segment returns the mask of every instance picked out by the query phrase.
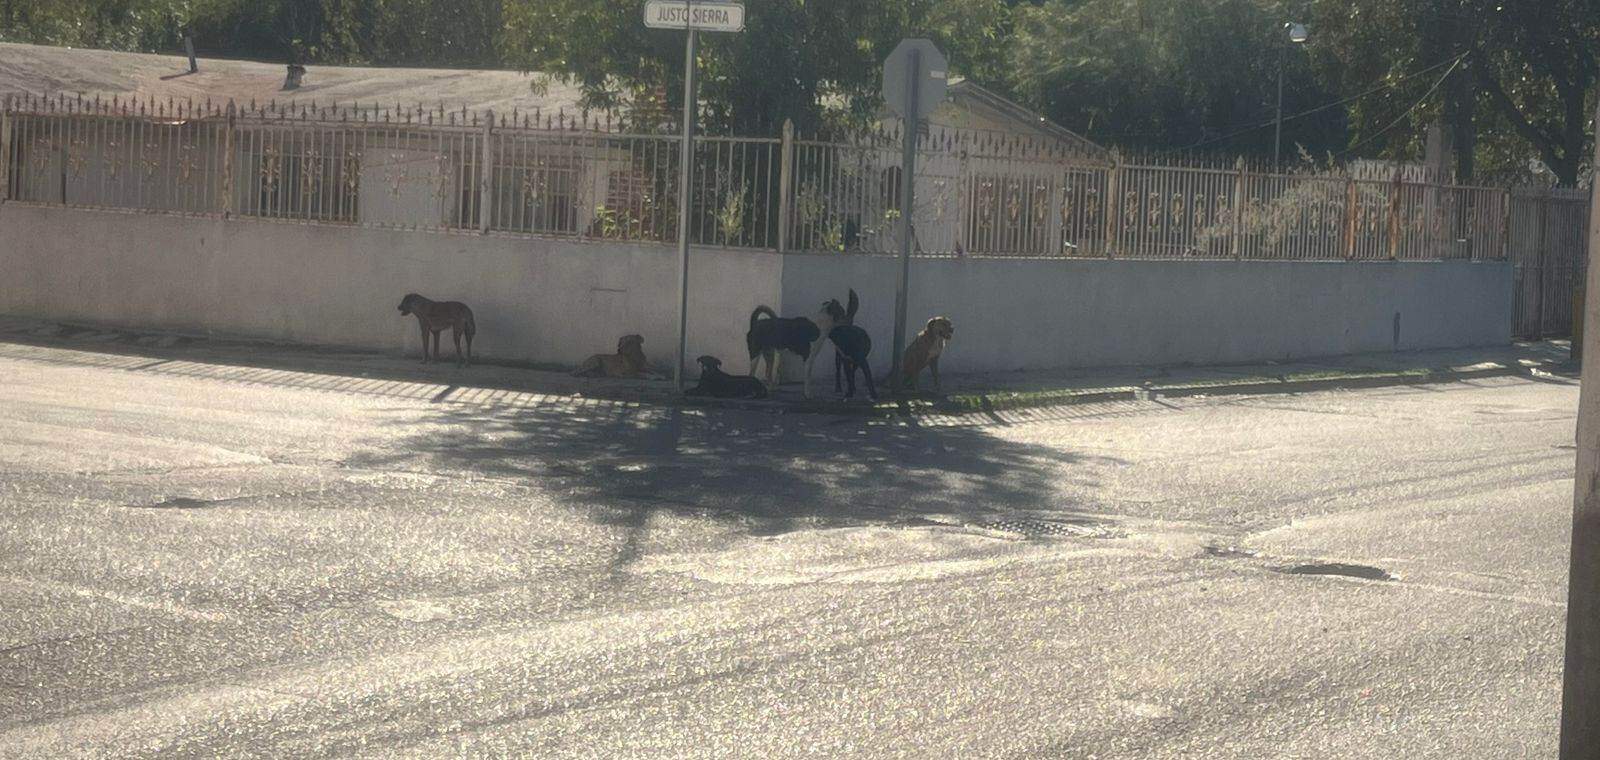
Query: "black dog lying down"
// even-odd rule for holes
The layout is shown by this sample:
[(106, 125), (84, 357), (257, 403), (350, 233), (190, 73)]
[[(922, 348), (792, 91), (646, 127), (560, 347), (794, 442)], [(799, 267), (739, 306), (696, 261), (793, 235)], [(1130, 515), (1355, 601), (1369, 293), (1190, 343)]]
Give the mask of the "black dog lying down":
[(721, 360), (708, 355), (697, 358), (703, 370), (698, 384), (684, 393), (688, 396), (707, 396), (717, 398), (750, 398), (761, 399), (767, 396), (766, 386), (755, 376), (734, 376), (724, 373), (721, 369)]
[[(871, 338), (865, 330), (855, 325), (841, 325), (832, 328), (828, 334), (842, 358), (843, 367), (848, 384), (848, 391), (844, 397), (853, 398), (855, 391), (855, 375), (858, 368), (863, 373), (869, 397), (875, 401), (877, 397), (874, 381), (868, 362), (868, 355), (871, 350)], [(836, 372), (836, 392), (838, 389), (838, 377)]]

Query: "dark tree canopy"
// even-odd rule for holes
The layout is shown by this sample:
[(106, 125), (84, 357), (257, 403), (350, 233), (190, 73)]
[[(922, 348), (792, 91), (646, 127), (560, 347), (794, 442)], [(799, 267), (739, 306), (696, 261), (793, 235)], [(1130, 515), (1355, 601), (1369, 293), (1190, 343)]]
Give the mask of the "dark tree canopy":
[[(702, 107), (710, 128), (771, 136), (787, 118), (804, 130), (865, 124), (876, 114), (880, 62), (902, 36), (930, 36), (945, 50), (958, 72), (1100, 142), (1133, 149), (1270, 154), (1278, 68), (1285, 72), (1284, 111), (1292, 117), (1283, 125), (1286, 156), (1418, 159), (1428, 125), (1441, 122), (1454, 145), (1457, 170), (1462, 177), (1528, 178), (1532, 166), (1568, 184), (1585, 176), (1600, 49), (1600, 4), (1592, 0), (747, 0), (748, 30), (738, 35), (706, 35), (702, 53)], [(172, 53), (190, 31), (201, 54), (314, 63), (518, 68), (578, 82), (594, 106), (621, 105), (665, 124), (682, 98), (682, 35), (642, 26), (642, 0), (0, 0), (0, 40)], [(1286, 44), (1282, 24), (1290, 19), (1308, 24), (1312, 38), (1302, 46)]]

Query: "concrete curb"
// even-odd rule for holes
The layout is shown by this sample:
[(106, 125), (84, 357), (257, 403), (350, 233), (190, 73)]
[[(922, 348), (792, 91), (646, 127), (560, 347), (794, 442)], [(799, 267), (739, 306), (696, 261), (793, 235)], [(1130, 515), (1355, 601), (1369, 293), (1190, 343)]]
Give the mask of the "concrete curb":
[(1048, 407), (1111, 401), (1146, 400), (1213, 396), (1281, 395), (1324, 391), (1446, 383), (1501, 377), (1533, 377), (1532, 368), (1498, 367), (1479, 370), (1455, 371), (1438, 370), (1384, 373), (1353, 373), (1347, 377), (1327, 377), (1299, 380), (1248, 381), (1165, 386), (1152, 386), (1140, 389), (1062, 394), (1059, 398), (1042, 391), (1040, 399), (1022, 398), (997, 403), (990, 400), (988, 393), (968, 396), (984, 408), (969, 413)]
[[(781, 414), (812, 414), (867, 418), (911, 417), (932, 415), (963, 416), (993, 415), (997, 412), (1115, 402), (1211, 396), (1281, 395), (1336, 390), (1446, 383), (1501, 377), (1533, 377), (1541, 373), (1551, 375), (1574, 370), (1574, 361), (1536, 365), (1498, 366), (1474, 370), (1422, 369), (1379, 371), (1354, 369), (1306, 379), (1242, 377), (1237, 381), (1210, 381), (1154, 385), (1027, 391), (992, 391), (957, 394), (949, 397), (882, 400), (874, 403), (816, 398), (805, 400), (774, 399), (740, 400), (683, 397), (656, 381), (644, 381), (647, 385), (590, 385), (575, 392), (516, 382), (461, 386), (676, 408), (728, 409)], [(79, 350), (49, 336), (42, 338), (35, 334), (6, 334), (7, 342)], [(289, 344), (243, 341), (223, 341), (243, 345), (260, 345), (291, 353), (306, 348)], [(202, 345), (216, 339), (188, 338)], [(415, 378), (423, 382), (443, 382), (437, 378)], [(130, 336), (142, 334), (123, 330), (117, 332)]]

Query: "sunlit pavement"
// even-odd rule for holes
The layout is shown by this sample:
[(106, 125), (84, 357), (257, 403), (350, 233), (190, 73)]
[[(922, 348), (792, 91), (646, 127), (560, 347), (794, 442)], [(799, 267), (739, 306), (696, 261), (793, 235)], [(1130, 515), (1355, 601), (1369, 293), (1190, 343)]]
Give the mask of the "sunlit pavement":
[(680, 409), (498, 391), (445, 397), (401, 383), (200, 365), (190, 371), (87, 351), (28, 346), (0, 353), (0, 757), (418, 756), (703, 757), (1549, 757), (1555, 749), (1577, 384), (1558, 378), (1510, 378), (1320, 394), (1109, 403), (929, 422)]

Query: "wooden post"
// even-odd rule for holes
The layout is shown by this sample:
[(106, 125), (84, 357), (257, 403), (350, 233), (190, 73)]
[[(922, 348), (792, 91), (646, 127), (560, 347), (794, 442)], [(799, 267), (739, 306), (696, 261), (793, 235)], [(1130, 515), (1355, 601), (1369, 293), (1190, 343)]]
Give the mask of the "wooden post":
[(0, 105), (0, 204), (9, 199), (10, 183), (10, 170), (12, 154), (12, 122), (11, 118), (12, 98), (9, 94)]
[(223, 125), (223, 158), (221, 187), (222, 199), (221, 207), (224, 219), (235, 215), (237, 199), (236, 160), (234, 143), (235, 139), (237, 109), (231, 99), (226, 108), (226, 119)]
[(1347, 178), (1346, 233), (1346, 248), (1345, 259), (1350, 260), (1355, 259), (1356, 238), (1358, 223), (1358, 196), (1355, 178)]
[[(1577, 431), (1578, 446), (1568, 592), (1564, 681), (1560, 744), (1560, 760), (1594, 760), (1600, 757), (1600, 361), (1583, 369)], [(1591, 193), (1587, 259), (1593, 261), (1600, 250), (1600, 193)], [(1600, 266), (1587, 268), (1587, 290), (1600, 293)], [(1585, 322), (1600, 319), (1600, 299), (1585, 301)], [(1583, 330), (1585, 342), (1600, 341), (1600, 332)], [(1600, 157), (1600, 144), (1595, 151)]]
[(1399, 210), (1402, 199), (1402, 177), (1400, 169), (1396, 167), (1390, 189), (1387, 224), (1388, 238), (1388, 258), (1393, 261), (1398, 259), (1399, 240), (1400, 236)]
[(1548, 257), (1546, 252), (1548, 217), (1550, 195), (1549, 190), (1540, 191), (1536, 201), (1539, 205), (1537, 239), (1536, 245), (1538, 277), (1536, 292), (1536, 326), (1534, 339), (1543, 340), (1545, 332), (1546, 293)]
[(479, 208), (479, 234), (487, 234), (490, 228), (491, 217), (494, 204), (493, 157), (492, 149), (494, 136), (493, 129), (494, 111), (490, 109), (485, 112), (485, 120), (481, 142), (481, 159), (479, 169), (480, 176), (479, 181), (480, 187)]
[(1585, 284), (1580, 277), (1574, 284), (1573, 301), (1573, 324), (1572, 333), (1569, 345), (1569, 354), (1572, 361), (1578, 363), (1581, 368), (1582, 356), (1583, 328), (1583, 318), (1585, 311)]
[(1501, 252), (1500, 259), (1511, 262), (1516, 265), (1512, 260), (1511, 231), (1511, 212), (1513, 200), (1513, 193), (1509, 190), (1501, 190), (1502, 201), (1501, 210), (1501, 238), (1500, 242)]
[(793, 196), (793, 175), (792, 177), (794, 128), (792, 120), (786, 119), (783, 125), (780, 158), (779, 177), (780, 189), (780, 207), (778, 211), (778, 231), (777, 252), (783, 253), (788, 250), (791, 231)]
[(1235, 260), (1243, 260), (1243, 215), (1248, 192), (1246, 163), (1242, 156), (1236, 160), (1237, 175), (1235, 181), (1234, 203), (1232, 225), (1232, 252)]
[(1119, 181), (1120, 165), (1120, 157), (1113, 153), (1107, 176), (1106, 215), (1105, 224), (1104, 254), (1107, 259), (1114, 259), (1114, 245), (1117, 239), (1121, 223), (1119, 209), (1119, 201), (1120, 185)]

